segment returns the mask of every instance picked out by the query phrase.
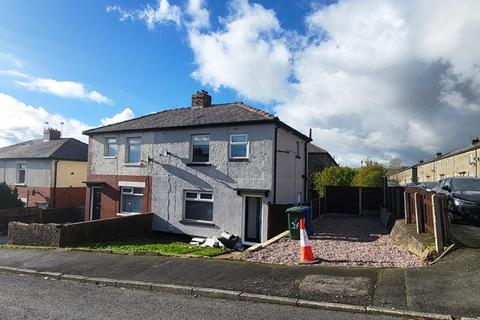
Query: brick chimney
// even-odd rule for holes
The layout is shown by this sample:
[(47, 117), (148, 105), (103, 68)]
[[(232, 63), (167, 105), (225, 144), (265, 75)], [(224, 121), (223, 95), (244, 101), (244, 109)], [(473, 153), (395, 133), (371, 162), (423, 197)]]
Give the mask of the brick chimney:
[(55, 129), (51, 128), (45, 128), (44, 131), (43, 137), (43, 141), (47, 141), (58, 140), (61, 138), (61, 132)]
[(472, 145), (475, 145), (480, 143), (480, 141), (479, 137), (476, 137), (472, 139), (471, 142)]
[(438, 157), (442, 156), (442, 153), (441, 152), (437, 152), (436, 155), (436, 157)]
[(211, 107), (212, 98), (209, 94), (208, 96), (208, 92), (204, 90), (201, 90), (192, 95), (192, 102), (191, 107), (194, 108), (202, 108)]

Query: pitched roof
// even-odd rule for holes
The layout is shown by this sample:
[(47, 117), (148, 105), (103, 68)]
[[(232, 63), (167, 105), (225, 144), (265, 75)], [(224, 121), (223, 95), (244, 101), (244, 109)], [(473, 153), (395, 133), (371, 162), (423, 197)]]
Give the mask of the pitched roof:
[(307, 146), (307, 149), (308, 153), (329, 153), (326, 150), (318, 146), (311, 143), (310, 142)]
[(233, 102), (235, 103), (215, 104), (210, 107), (198, 108), (194, 108), (188, 107), (184, 108), (170, 109), (118, 123), (100, 127), (84, 131), (83, 133), (87, 135), (102, 133), (130, 131), (161, 129), (173, 129), (181, 127), (197, 127), (239, 124), (266, 123), (277, 123), (289, 129), (306, 140), (309, 140), (309, 138), (282, 122), (275, 116), (262, 110), (251, 107), (239, 102)]
[(87, 161), (88, 151), (88, 145), (80, 141), (73, 138), (63, 138), (58, 140), (44, 141), (41, 139), (32, 140), (6, 147), (0, 148), (0, 159), (53, 159), (64, 160)]

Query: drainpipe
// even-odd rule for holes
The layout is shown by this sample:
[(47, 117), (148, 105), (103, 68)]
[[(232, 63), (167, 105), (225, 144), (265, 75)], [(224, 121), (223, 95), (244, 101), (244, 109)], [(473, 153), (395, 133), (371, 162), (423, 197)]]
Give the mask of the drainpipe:
[(277, 192), (276, 188), (277, 180), (277, 152), (278, 144), (277, 142), (279, 125), (275, 127), (274, 138), (274, 150), (273, 169), (273, 201), (274, 205), (276, 202), (276, 196)]
[[(308, 190), (307, 186), (308, 184), (308, 175), (307, 177), (308, 171), (308, 162), (307, 155), (308, 157), (307, 150), (307, 144), (309, 143), (304, 141), (304, 202), (308, 201), (307, 200), (307, 194)], [(311, 130), (310, 132), (310, 137), (311, 135)]]
[(57, 172), (58, 164), (59, 160), (55, 160), (54, 163), (54, 179), (53, 192), (53, 196), (50, 198), (52, 199), (51, 203), (51, 207), (54, 208), (56, 207), (56, 201), (57, 177)]

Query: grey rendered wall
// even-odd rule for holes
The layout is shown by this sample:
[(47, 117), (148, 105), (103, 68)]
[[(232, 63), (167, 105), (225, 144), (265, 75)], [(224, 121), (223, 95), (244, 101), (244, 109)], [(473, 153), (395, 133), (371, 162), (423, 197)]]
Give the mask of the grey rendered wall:
[(52, 179), (52, 160), (32, 159), (28, 159), (26, 160), (0, 160), (0, 181), (5, 182), (10, 185), (15, 185), (17, 181), (17, 165), (20, 163), (25, 163), (27, 168), (26, 173), (26, 178), (25, 185), (31, 187), (51, 187)]
[[(277, 190), (276, 203), (284, 204), (297, 202), (298, 193), (301, 193), (301, 200), (303, 203), (304, 191), (304, 179), (302, 176), (305, 172), (305, 141), (299, 137), (289, 132), (283, 128), (279, 128), (277, 135), (278, 142), (277, 145)], [(296, 149), (296, 142), (298, 141), (300, 145), (299, 155), (297, 158)]]
[[(224, 127), (168, 131), (144, 132), (140, 134), (118, 135), (119, 151), (118, 159), (103, 159), (105, 138), (112, 135), (95, 136), (91, 140), (93, 158), (89, 165), (91, 174), (128, 175), (148, 175), (153, 177), (152, 208), (154, 213), (153, 230), (191, 234), (202, 236), (218, 236), (223, 230), (242, 236), (244, 227), (244, 197), (238, 195), (235, 189), (240, 188), (272, 190), (273, 124), (250, 126)], [(204, 190), (213, 191), (214, 201), (213, 226), (200, 226), (183, 223), (184, 195), (185, 190)], [(210, 134), (210, 166), (188, 166), (190, 159), (190, 142), (192, 134)], [(228, 158), (229, 135), (235, 133), (247, 133), (249, 137), (249, 150), (250, 156), (248, 162), (231, 162)], [(142, 166), (134, 167), (124, 165), (125, 153), (125, 144), (127, 136), (142, 136)], [(263, 201), (263, 215), (262, 240), (266, 240), (267, 203), (271, 201), (272, 191)], [(167, 151), (170, 155), (164, 156)]]

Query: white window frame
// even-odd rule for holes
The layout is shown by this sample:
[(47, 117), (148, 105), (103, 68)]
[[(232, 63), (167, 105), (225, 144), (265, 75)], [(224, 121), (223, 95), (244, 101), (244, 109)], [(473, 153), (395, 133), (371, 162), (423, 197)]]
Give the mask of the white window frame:
[[(120, 189), (120, 213), (116, 214), (119, 216), (125, 216), (141, 214), (144, 212), (131, 212), (123, 211), (123, 194), (137, 196), (142, 198), (142, 203), (144, 203), (145, 190), (144, 187), (140, 187), (132, 185), (133, 186), (121, 186)], [(142, 189), (142, 193), (134, 193), (135, 189)], [(131, 189), (131, 191), (129, 192), (125, 192), (124, 189)]]
[[(126, 163), (129, 164), (139, 164), (141, 163), (142, 155), (142, 141), (141, 137), (135, 136), (131, 136), (133, 137), (127, 137), (126, 142)], [(140, 148), (139, 151), (139, 161), (133, 162), (130, 161), (130, 146), (133, 145), (129, 142), (134, 139), (140, 140), (139, 141), (138, 146), (139, 145)], [(133, 144), (136, 145), (137, 145), (137, 144)]]
[[(26, 163), (22, 162), (23, 163), (17, 163), (16, 181), (16, 185), (24, 185), (26, 184), (26, 180), (27, 168)], [(22, 182), (19, 181), (20, 171), (23, 170), (24, 174), (24, 181)], [(22, 166), (24, 166), (24, 168), (19, 168)]]
[[(191, 158), (191, 162), (197, 164), (209, 164), (210, 162), (210, 135), (208, 134), (193, 134), (191, 135), (190, 150)], [(194, 161), (194, 137), (207, 137), (208, 139), (208, 161), (204, 162), (200, 161)]]
[[(187, 218), (186, 213), (186, 202), (188, 201), (203, 202), (212, 203), (212, 209), (213, 211), (214, 198), (213, 191), (208, 191), (188, 190), (184, 190), (183, 201), (184, 206), (183, 207), (183, 220), (188, 221), (202, 223), (213, 224), (213, 212), (212, 215), (212, 220), (203, 220), (193, 219)], [(188, 198), (186, 197), (187, 193), (195, 193), (197, 194), (196, 198)], [(211, 199), (203, 199), (201, 198), (201, 194), (207, 194), (211, 195)]]
[[(118, 142), (117, 137), (110, 136), (105, 138), (105, 148), (104, 157), (107, 158), (116, 158), (118, 154)], [(115, 155), (110, 155), (109, 152), (109, 146), (113, 144), (115, 144), (116, 148), (116, 150)], [(114, 143), (110, 143), (109, 140), (113, 140), (114, 138), (115, 142)]]
[[(249, 159), (249, 143), (248, 134), (232, 134), (230, 135), (229, 146), (229, 158), (232, 159)], [(246, 147), (246, 155), (242, 157), (236, 157), (232, 156), (232, 145), (245, 145)], [(232, 139), (233, 137), (237, 137), (235, 136), (245, 136), (246, 138), (246, 142), (233, 142)]]

